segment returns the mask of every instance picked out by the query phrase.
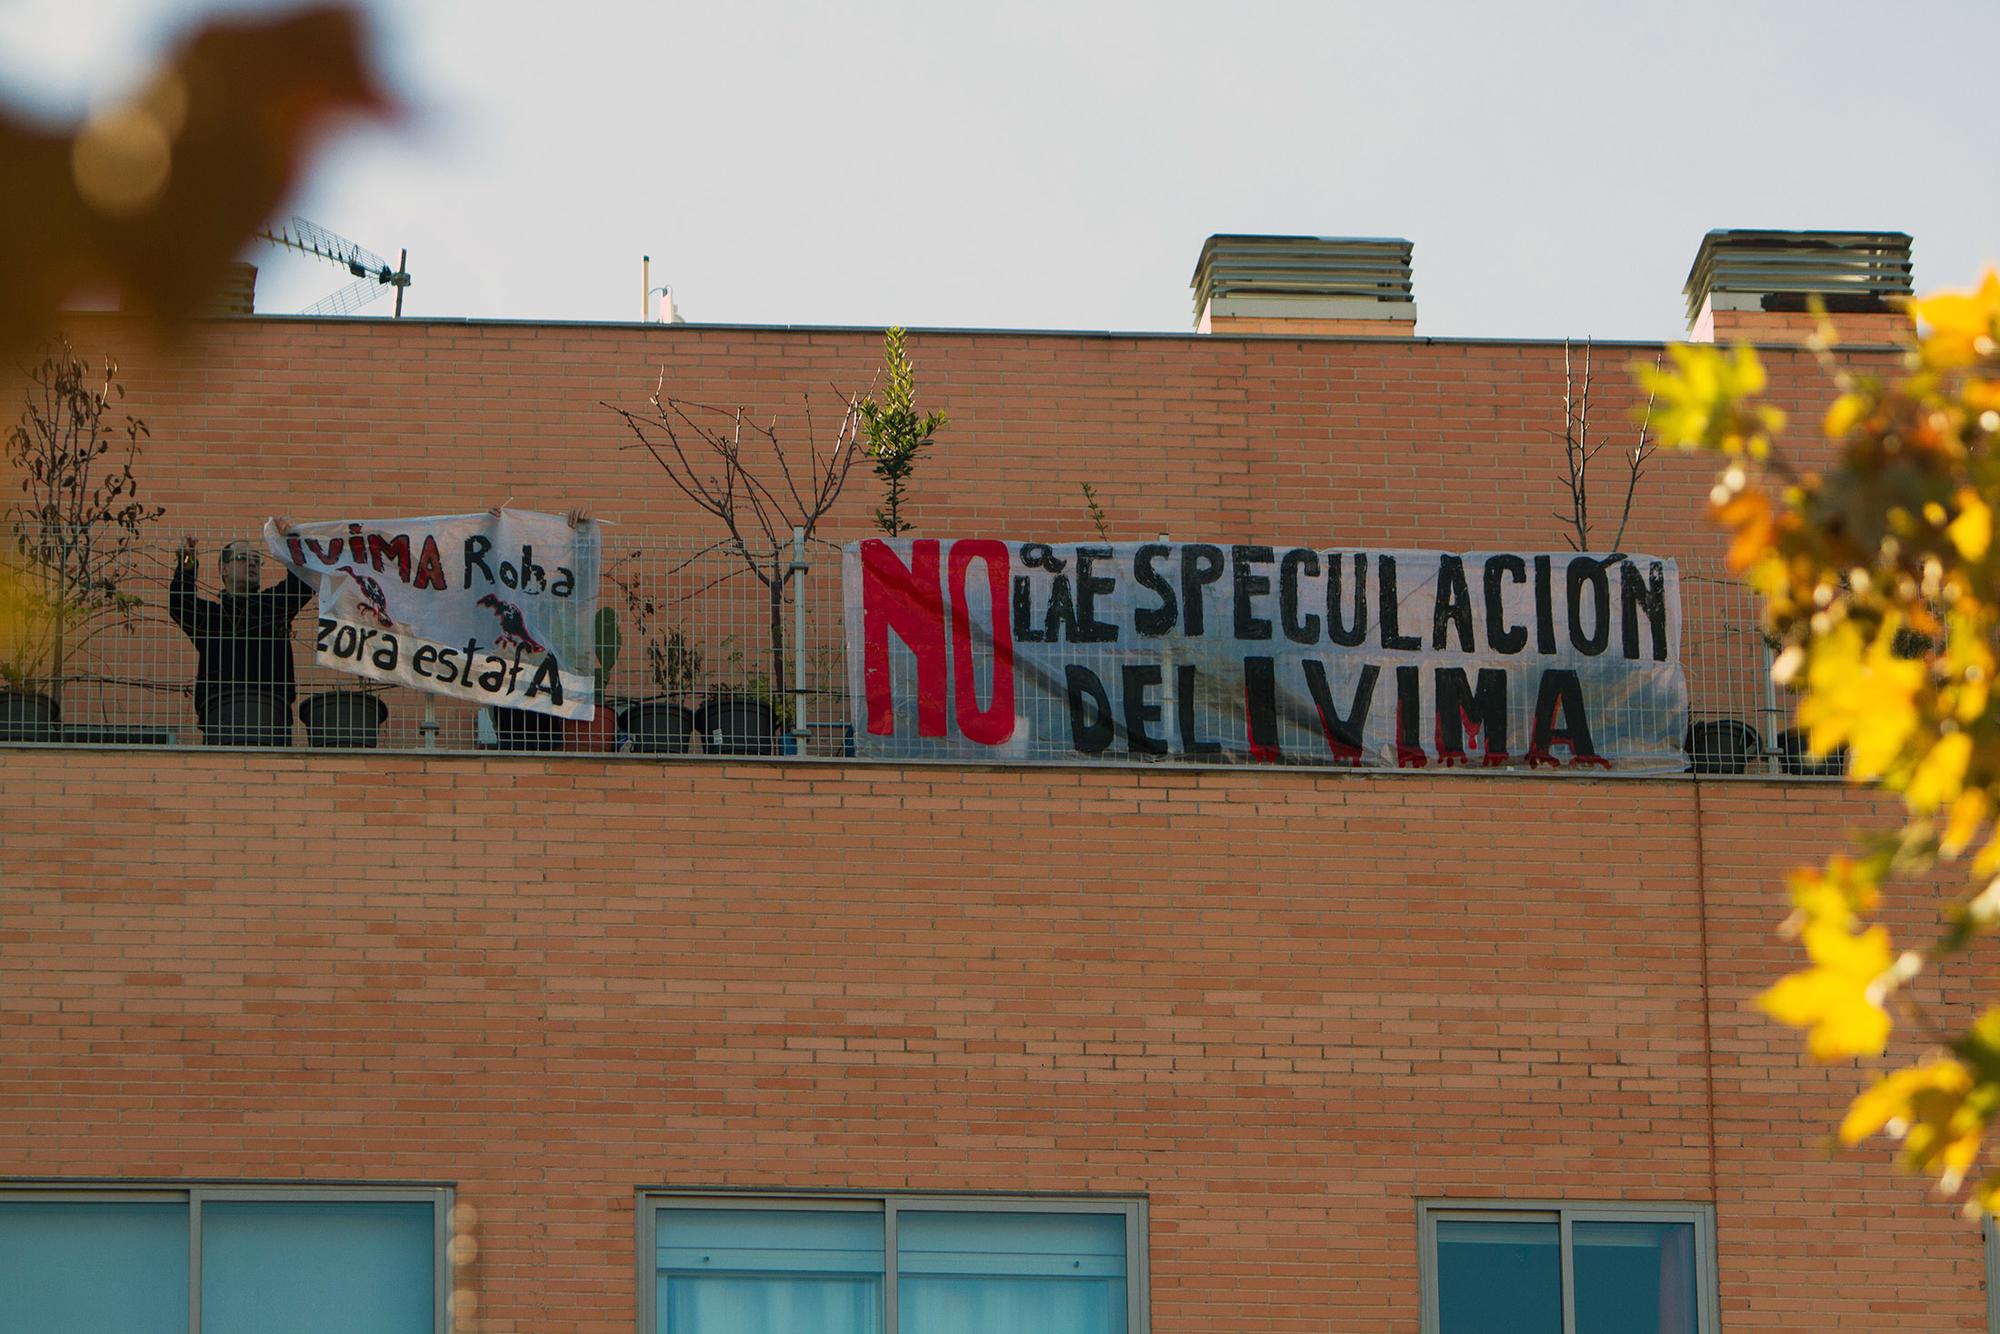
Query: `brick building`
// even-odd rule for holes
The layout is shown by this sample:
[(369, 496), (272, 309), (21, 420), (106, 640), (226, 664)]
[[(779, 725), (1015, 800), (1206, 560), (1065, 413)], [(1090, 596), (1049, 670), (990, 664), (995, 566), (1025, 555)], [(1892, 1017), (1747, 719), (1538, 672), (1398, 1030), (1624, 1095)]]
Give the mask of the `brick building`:
[[(1795, 958), (1776, 936), (1782, 873), (1885, 809), (1878, 798), (1755, 763), (1742, 775), (1469, 774), (1110, 762), (1030, 766), (482, 752), (395, 732), (378, 752), (29, 743), (0, 750), (0, 1292), (0, 1330), (975, 1331), (1973, 1330), (1989, 1328), (1983, 1236), (1873, 1150), (1830, 1155), (1824, 1141), (1857, 1076), (1817, 1068), (1745, 1002)], [(925, 400), (953, 418), (920, 471), (911, 515), (923, 534), (1088, 537), (1081, 483), (1093, 485), (1112, 537), (1456, 550), (1561, 550), (1561, 424), (1583, 345), (1416, 337), (1405, 245), (1338, 251), (1336, 290), (1258, 291), (1225, 263), (1263, 253), (1218, 237), (1197, 276), (1202, 332), (1180, 336), (922, 330), (910, 337)], [(152, 435), (141, 476), (169, 531), (250, 536), (267, 513), (334, 517), (586, 504), (633, 542), (714, 538), (600, 403), (641, 403), (662, 375), (680, 396), (792, 421), (807, 390), (868, 384), (882, 347), (874, 330), (262, 318), (215, 320), (178, 347), (145, 345), (113, 314), (73, 320), (79, 348), (114, 352)], [(1778, 401), (1809, 423), (1828, 395), (1782, 283), (1697, 282), (1690, 321), (1707, 335), (1763, 337)], [(1625, 547), (1701, 562), (1719, 550), (1703, 516), (1707, 463), (1661, 456), (1642, 485)], [(1628, 430), (1629, 364), (1658, 347), (1596, 344), (1595, 414)], [(1857, 360), (1882, 362), (1889, 318), (1858, 298), (1837, 309)], [(824, 533), (862, 536), (875, 496), (853, 484)], [(1724, 233), (1703, 248), (1767, 258), (1770, 243)]]

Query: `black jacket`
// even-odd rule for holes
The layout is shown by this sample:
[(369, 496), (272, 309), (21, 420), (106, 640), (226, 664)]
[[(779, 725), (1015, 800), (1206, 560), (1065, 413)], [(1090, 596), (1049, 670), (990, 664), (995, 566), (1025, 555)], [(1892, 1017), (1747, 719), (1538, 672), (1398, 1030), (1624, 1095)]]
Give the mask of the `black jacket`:
[(248, 595), (224, 595), (216, 602), (196, 595), (194, 561), (178, 560), (169, 591), (169, 615), (195, 645), (198, 661), (193, 700), (197, 717), (205, 726), (212, 703), (228, 691), (242, 689), (263, 690), (282, 695), (289, 711), (296, 695), (292, 648), (292, 620), (316, 592), (312, 586), (288, 569), (284, 582)]

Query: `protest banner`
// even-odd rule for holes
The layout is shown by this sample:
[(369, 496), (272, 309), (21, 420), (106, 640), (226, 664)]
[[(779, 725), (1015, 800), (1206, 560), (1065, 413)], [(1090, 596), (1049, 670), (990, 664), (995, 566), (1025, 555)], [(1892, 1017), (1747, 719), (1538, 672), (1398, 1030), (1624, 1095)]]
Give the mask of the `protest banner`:
[(843, 549), (849, 691), (856, 708), (860, 755), (1018, 762), (1140, 758), (1401, 767), (1472, 765), (1676, 771), (1683, 767), (1688, 694), (1680, 663), (1681, 603), (1674, 561), (1639, 555), (1378, 551), (1168, 542), (1050, 544), (993, 540), (869, 539)]
[(599, 539), (594, 523), (572, 528), (564, 517), (510, 509), (499, 513), (299, 524), (283, 535), (269, 522), (263, 531), (268, 548), (318, 589), (317, 662), (340, 671), (467, 700), (586, 721), (594, 715), (593, 631), (599, 572)]

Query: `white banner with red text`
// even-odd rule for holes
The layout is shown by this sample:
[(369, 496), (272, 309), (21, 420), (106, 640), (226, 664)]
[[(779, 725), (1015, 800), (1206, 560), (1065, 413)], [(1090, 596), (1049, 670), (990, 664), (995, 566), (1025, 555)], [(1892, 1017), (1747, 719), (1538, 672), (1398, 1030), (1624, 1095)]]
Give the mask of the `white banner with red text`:
[(263, 533), (269, 550), (318, 588), (317, 662), (338, 670), (470, 701), (586, 720), (595, 714), (593, 623), (598, 591), (599, 539), (595, 523), (572, 526), (561, 516), (509, 509), (502, 512), (400, 519), (303, 523), (282, 534), (268, 522)]
[(980, 539), (869, 539), (843, 549), (848, 683), (861, 755), (1011, 762), (1142, 759), (1399, 767), (1460, 766), (1680, 771), (1688, 696), (1680, 661), (1681, 595), (1674, 561), (1641, 555), (1328, 549), (1176, 542), (1048, 544)]

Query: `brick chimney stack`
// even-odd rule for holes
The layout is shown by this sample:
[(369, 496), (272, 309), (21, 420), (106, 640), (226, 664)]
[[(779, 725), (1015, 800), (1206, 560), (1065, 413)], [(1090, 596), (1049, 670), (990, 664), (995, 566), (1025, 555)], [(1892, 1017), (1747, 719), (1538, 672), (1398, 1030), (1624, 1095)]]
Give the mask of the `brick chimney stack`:
[(1411, 271), (1412, 242), (1395, 238), (1341, 238), (1220, 234), (1206, 239), (1191, 282), (1198, 333), (1413, 337), (1416, 318)]
[(1813, 332), (1816, 322), (1809, 309), (1812, 298), (1820, 297), (1843, 342), (1851, 344), (1890, 344), (1907, 332), (1910, 324), (1900, 302), (1912, 293), (1911, 236), (1898, 232), (1716, 230), (1705, 235), (1684, 288), (1690, 341), (1700, 342), (1736, 341), (1795, 343)]

